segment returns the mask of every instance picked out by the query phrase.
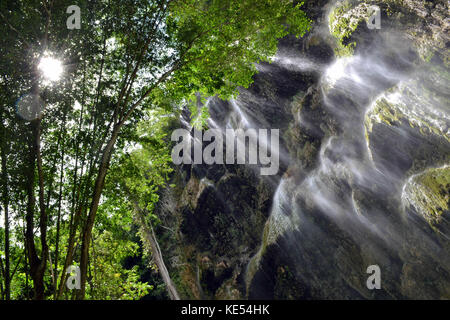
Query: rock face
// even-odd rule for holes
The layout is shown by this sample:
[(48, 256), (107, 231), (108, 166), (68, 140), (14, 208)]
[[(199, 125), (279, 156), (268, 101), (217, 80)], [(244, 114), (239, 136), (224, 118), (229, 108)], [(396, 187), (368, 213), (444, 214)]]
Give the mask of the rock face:
[(450, 39), (449, 33), (450, 25), (450, 20), (448, 16), (448, 2), (445, 0), (429, 1), (423, 0), (371, 0), (367, 1), (351, 0), (346, 0), (342, 1), (336, 1), (329, 15), (329, 27), (331, 34), (339, 40), (336, 50), (338, 54), (347, 54), (352, 52), (352, 47), (365, 42), (365, 32), (354, 32), (358, 29), (362, 30), (365, 26), (365, 22), (372, 13), (371, 8), (376, 5), (381, 9), (382, 25), (382, 29), (392, 28), (401, 31), (413, 44), (419, 56), (424, 60), (428, 61), (436, 54), (448, 67), (450, 53), (447, 44)]
[(431, 226), (445, 234), (448, 234), (449, 217), (450, 185), (450, 169), (447, 165), (441, 168), (428, 169), (421, 173), (412, 176), (405, 185), (402, 194), (402, 199), (405, 205), (411, 207), (424, 217)]
[[(280, 169), (277, 176), (262, 177), (253, 165), (193, 165), (180, 167), (172, 180), (178, 187), (166, 190), (162, 197), (175, 205), (168, 208), (160, 206), (160, 214), (175, 233), (159, 230), (176, 284), (184, 298), (233, 299), (257, 298), (294, 299), (431, 299), (450, 298), (449, 192), (450, 130), (448, 48), (448, 2), (444, 1), (385, 1), (306, 1), (305, 10), (316, 22), (310, 33), (300, 40), (290, 37), (280, 40), (279, 51), (272, 64), (261, 64), (252, 86), (233, 101), (210, 100), (211, 128), (280, 128)], [(365, 23), (369, 4), (381, 7), (382, 30), (369, 30)], [(378, 264), (381, 271), (381, 290), (369, 290), (366, 285), (367, 267)], [(342, 52), (351, 43), (352, 50)]]

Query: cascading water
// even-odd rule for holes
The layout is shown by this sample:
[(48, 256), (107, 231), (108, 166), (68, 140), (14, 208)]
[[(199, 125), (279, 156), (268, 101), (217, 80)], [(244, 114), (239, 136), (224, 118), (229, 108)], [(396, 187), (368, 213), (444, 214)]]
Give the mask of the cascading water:
[[(300, 175), (283, 177), (275, 194), (273, 208), (265, 230), (261, 247), (250, 263), (247, 272), (247, 287), (250, 291), (250, 297), (273, 297), (275, 264), (289, 266), (298, 286), (304, 291), (299, 297), (328, 298), (389, 298), (446, 296), (450, 283), (450, 257), (448, 253), (448, 229), (439, 228), (440, 237), (428, 227), (423, 217), (430, 220), (419, 200), (421, 189), (411, 184), (411, 175), (418, 170), (422, 173), (430, 168), (448, 163), (450, 154), (449, 135), (448, 80), (440, 74), (448, 71), (429, 63), (434, 68), (434, 72), (414, 64), (410, 49), (399, 34), (383, 34), (383, 47), (378, 41), (353, 57), (339, 59), (325, 68), (323, 76), (318, 86), (322, 101), (321, 106), (331, 117), (335, 123), (334, 133), (323, 139), (314, 169), (306, 173), (300, 169)], [(410, 148), (422, 148), (425, 154), (418, 155), (404, 148), (392, 152), (375, 137), (382, 128), (372, 131), (374, 124), (385, 124), (383, 139), (396, 139), (399, 135)], [(370, 292), (366, 287), (366, 267), (378, 264), (383, 272), (384, 286), (379, 292)], [(442, 192), (447, 192), (443, 200), (432, 194), (423, 203), (439, 203), (441, 215), (446, 205), (448, 215), (448, 170), (442, 179), (447, 179)], [(275, 58), (285, 67), (299, 69), (311, 66), (301, 57), (296, 59)], [(312, 128), (319, 123), (309, 123), (299, 115), (299, 125)], [(379, 108), (382, 103), (389, 104), (391, 108), (387, 115)], [(446, 218), (442, 217), (441, 228), (446, 222)], [(270, 246), (275, 253), (266, 253)], [(436, 264), (438, 271), (429, 269)], [(272, 282), (269, 286), (260, 282)], [(406, 195), (415, 191), (415, 196)], [(408, 130), (403, 129), (406, 122)]]
[[(414, 45), (402, 31), (387, 26), (381, 31), (366, 31), (363, 42), (354, 55), (333, 59), (327, 18), (318, 18), (319, 23), (306, 40), (281, 40), (279, 51), (271, 64), (264, 63), (257, 66), (259, 73), (252, 88), (242, 90), (236, 99), (228, 102), (212, 99), (208, 100), (211, 117), (209, 124), (211, 128), (226, 129), (272, 128), (281, 130), (280, 168), (279, 175), (264, 177), (272, 187), (270, 210), (259, 246), (255, 247), (239, 242), (235, 272), (234, 279), (245, 278), (242, 285), (245, 296), (249, 298), (343, 299), (380, 298), (450, 298), (449, 185), (450, 140), (449, 79), (448, 68), (439, 60), (424, 61), (419, 58)], [(250, 195), (235, 198), (230, 192), (252, 190), (259, 193), (260, 181), (242, 169), (216, 167), (200, 169), (207, 172), (199, 175), (201, 191), (206, 180), (211, 193), (204, 195), (200, 199), (218, 199), (215, 212), (232, 212), (230, 220), (235, 224), (226, 229), (237, 229), (238, 224), (249, 224), (240, 235), (247, 234), (252, 226), (254, 210), (257, 206)], [(378, 265), (381, 271), (381, 289), (371, 291), (367, 286), (367, 267)], [(194, 208), (198, 215), (209, 212), (206, 205)], [(216, 178), (215, 170), (221, 172), (213, 184), (202, 176)], [(245, 166), (256, 174), (254, 166)], [(259, 187), (250, 189), (251, 183)]]

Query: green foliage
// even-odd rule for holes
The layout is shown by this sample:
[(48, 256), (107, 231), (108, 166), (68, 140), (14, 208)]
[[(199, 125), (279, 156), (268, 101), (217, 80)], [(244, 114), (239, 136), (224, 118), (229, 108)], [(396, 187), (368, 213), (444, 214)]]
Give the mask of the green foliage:
[(168, 115), (163, 109), (158, 108), (148, 111), (135, 130), (135, 137), (134, 141), (129, 141), (128, 148), (122, 151), (113, 166), (108, 180), (111, 184), (114, 191), (108, 194), (113, 197), (118, 194), (124, 194), (124, 188), (127, 188), (131, 194), (136, 195), (141, 208), (145, 208), (149, 213), (153, 212), (155, 206), (159, 199), (158, 192), (161, 187), (165, 186), (170, 174), (173, 170), (171, 163), (171, 150), (169, 141), (170, 127), (174, 119), (174, 115)]
[(195, 100), (195, 95), (199, 93), (205, 97), (217, 95), (225, 99), (237, 94), (238, 86), (247, 87), (252, 83), (252, 77), (256, 72), (255, 63), (263, 61), (269, 61), (276, 52), (278, 39), (290, 33), (300, 36), (309, 30), (310, 22), (300, 9), (301, 3), (295, 6), (289, 1), (281, 0), (219, 0), (208, 1), (194, 0), (174, 2), (167, 20), (168, 32), (173, 35), (173, 40), (176, 44), (173, 49), (178, 53), (181, 66), (174, 73), (173, 78), (157, 91), (154, 96), (155, 101), (168, 96), (172, 97), (176, 100), (183, 98), (190, 100)]
[[(159, 200), (159, 193), (162, 188), (166, 187), (170, 174), (173, 170), (170, 153), (171, 147), (169, 135), (175, 119), (174, 115), (167, 115), (164, 109), (157, 108), (143, 113), (144, 117), (135, 129), (134, 139), (129, 141), (129, 145), (119, 154), (111, 169), (105, 190), (108, 199), (102, 205), (102, 210), (117, 210), (120, 206), (127, 218), (135, 215), (134, 204), (146, 212), (145, 218), (150, 225), (157, 226), (160, 221), (154, 210)], [(143, 256), (151, 269), (156, 270), (156, 266), (152, 264), (151, 248), (145, 246)], [(156, 290), (153, 294), (159, 296), (163, 295), (161, 291), (165, 288), (163, 284), (156, 284)], [(143, 243), (147, 244), (142, 228), (138, 233)], [(128, 275), (134, 279), (138, 279), (136, 273)], [(143, 284), (136, 282), (136, 288), (142, 288)], [(140, 220), (136, 218), (136, 224), (142, 224)], [(130, 297), (134, 293), (131, 289)]]
[(137, 244), (129, 240), (119, 239), (114, 234), (109, 231), (105, 231), (94, 239), (91, 249), (92, 264), (91, 279), (88, 283), (90, 288), (88, 291), (91, 299), (134, 300), (139, 299), (146, 295), (154, 287), (146, 283), (140, 282), (140, 276), (138, 272), (138, 265), (129, 270), (124, 269), (122, 265), (124, 258), (136, 256), (138, 248)]
[(207, 106), (203, 106), (199, 107), (197, 105), (193, 104), (189, 104), (189, 109), (191, 113), (191, 125), (198, 130), (202, 130), (203, 128), (207, 127), (207, 121), (209, 117), (209, 111)]

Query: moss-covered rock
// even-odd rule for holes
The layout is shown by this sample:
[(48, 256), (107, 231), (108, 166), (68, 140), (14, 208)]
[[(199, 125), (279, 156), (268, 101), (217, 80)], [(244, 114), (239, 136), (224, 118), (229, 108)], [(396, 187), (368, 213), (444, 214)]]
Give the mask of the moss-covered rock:
[(429, 61), (435, 56), (439, 57), (449, 67), (450, 51), (448, 47), (450, 26), (448, 20), (449, 2), (444, 0), (429, 1), (423, 0), (383, 0), (388, 6), (389, 14), (392, 19), (398, 21), (398, 28), (406, 32), (414, 43), (417, 50), (421, 58), (425, 61)]
[(430, 61), (435, 55), (444, 62), (448, 67), (450, 60), (450, 50), (448, 48), (450, 25), (448, 21), (448, 2), (443, 0), (432, 1), (418, 0), (375, 0), (371, 1), (351, 0), (338, 1), (329, 14), (329, 26), (330, 32), (337, 40), (335, 51), (337, 56), (348, 56), (353, 54), (354, 49), (358, 42), (353, 36), (356, 30), (365, 23), (372, 13), (371, 7), (374, 5), (378, 6), (382, 12), (382, 29), (388, 27), (404, 31), (410, 38), (413, 42), (420, 57), (425, 61)]
[(445, 68), (427, 64), (413, 79), (399, 84), (380, 95), (371, 105), (366, 112), (364, 121), (366, 141), (370, 155), (377, 165), (383, 165), (388, 166), (401, 164), (403, 172), (408, 175), (415, 174), (431, 166), (443, 165), (450, 161), (450, 119), (448, 113), (448, 106), (450, 102), (445, 93), (449, 91), (448, 84), (449, 73)]
[(368, 20), (372, 13), (371, 5), (365, 1), (361, 3), (356, 3), (348, 0), (337, 2), (336, 6), (332, 9), (329, 15), (329, 26), (330, 32), (337, 40), (335, 52), (338, 57), (350, 56), (353, 55), (354, 49), (356, 45), (356, 42), (350, 40), (352, 34), (358, 27), (362, 23)]
[(414, 94), (407, 88), (405, 88), (398, 91), (396, 90), (386, 95), (379, 97), (374, 103), (370, 110), (366, 113), (365, 126), (367, 131), (366, 136), (371, 132), (374, 124), (379, 123), (383, 123), (389, 126), (400, 125), (402, 120), (407, 121), (411, 128), (415, 128), (423, 135), (432, 134), (440, 136), (450, 142), (450, 138), (448, 135), (448, 119), (440, 117), (440, 113), (430, 113), (422, 106), (411, 104), (406, 104), (400, 100), (404, 97), (400, 92), (410, 97)]
[(444, 218), (444, 215), (449, 213), (450, 189), (450, 166), (446, 166), (441, 168), (435, 168), (429, 169), (422, 173), (412, 176), (405, 185), (403, 191), (402, 198), (405, 205), (414, 207), (416, 211), (422, 215), (425, 219), (433, 228), (438, 227)]

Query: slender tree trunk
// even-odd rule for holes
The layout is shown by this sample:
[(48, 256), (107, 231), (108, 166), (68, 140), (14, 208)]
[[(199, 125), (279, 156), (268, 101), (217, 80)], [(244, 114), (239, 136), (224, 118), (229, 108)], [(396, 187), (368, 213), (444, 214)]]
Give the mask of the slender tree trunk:
[(79, 223), (83, 209), (84, 208), (80, 205), (76, 212), (75, 212), (73, 224), (69, 227), (69, 241), (67, 249), (66, 259), (65, 260), (63, 269), (61, 273), (59, 286), (58, 288), (57, 299), (61, 298), (64, 291), (66, 279), (67, 279), (66, 269), (68, 268), (73, 259), (73, 256), (75, 251), (75, 247), (76, 229)]
[(9, 219), (9, 199), (7, 182), (6, 165), (6, 160), (2, 154), (2, 166), (4, 185), (3, 196), (4, 194), (3, 204), (5, 216), (4, 218), (5, 240), (5, 268), (4, 272), (5, 282), (5, 299), (9, 301), (11, 297), (10, 295), (11, 291), (10, 290), (10, 284), (11, 280), (10, 275), (10, 233), (9, 224), (10, 226)]
[(121, 124), (114, 126), (112, 135), (105, 148), (102, 154), (102, 158), (95, 183), (92, 200), (87, 220), (83, 229), (81, 251), (80, 268), (81, 288), (78, 292), (77, 297), (79, 300), (84, 299), (86, 286), (87, 274), (89, 247), (92, 231), (94, 223), (104, 185), (105, 179), (110, 162), (112, 154), (121, 126)]
[[(32, 139), (29, 157), (29, 167), (27, 177), (27, 195), (28, 199), (27, 203), (26, 222), (27, 226), (26, 233), (26, 245), (29, 256), (30, 268), (30, 273), (33, 280), (34, 288), (34, 299), (39, 300), (43, 300), (45, 296), (44, 276), (48, 258), (48, 247), (46, 239), (47, 231), (47, 217), (45, 205), (44, 192), (44, 181), (42, 163), (40, 152), (40, 119), (31, 124), (32, 128)], [(40, 215), (39, 224), (41, 247), (42, 252), (40, 259), (37, 253), (34, 238), (34, 209), (36, 201), (34, 194), (35, 170), (37, 162), (39, 187), (39, 201)]]
[(164, 262), (162, 254), (152, 226), (149, 224), (147, 222), (144, 215), (144, 211), (139, 207), (138, 203), (134, 200), (132, 200), (135, 213), (138, 219), (144, 239), (143, 240), (149, 244), (151, 249), (151, 253), (158, 268), (160, 274), (166, 286), (169, 295), (172, 300), (180, 300), (180, 298), (176, 288), (171, 278)]
[[(63, 167), (64, 157), (63, 155), (61, 163), (60, 184), (59, 192), (58, 205), (57, 221), (56, 230), (55, 251), (55, 257), (54, 268), (55, 272), (54, 285), (54, 299), (58, 298), (57, 297), (57, 288), (58, 271), (59, 249), (60, 236), (61, 216), (62, 192), (63, 172)], [(64, 156), (64, 151), (63, 154)]]
[[(42, 250), (41, 257), (41, 263), (39, 266), (39, 282), (43, 284), (43, 279), (47, 264), (49, 252), (47, 241), (47, 232), (48, 218), (45, 201), (44, 190), (44, 177), (40, 146), (40, 128), (41, 130), (40, 119), (36, 126), (35, 139), (36, 137), (36, 148), (37, 152), (36, 156), (38, 172), (39, 194), (40, 219), (39, 222), (40, 231), (41, 249)], [(42, 288), (42, 294), (44, 289)]]
[[(4, 277), (4, 282), (5, 286), (4, 290), (4, 296), (6, 300), (10, 300), (11, 296), (10, 284), (11, 280), (10, 273), (10, 232), (9, 225), (10, 227), (9, 218), (9, 198), (8, 185), (7, 164), (6, 139), (2, 139), (1, 146), (1, 156), (2, 178), (2, 184), (3, 188), (2, 193), (2, 201), (4, 214), (5, 246), (5, 256)], [(3, 124), (3, 116), (4, 115), (0, 114), (0, 122), (2, 127), (1, 129), (3, 137), (6, 137), (6, 132), (5, 128)]]
[(5, 298), (5, 293), (3, 287), (3, 282), (4, 274), (3, 261), (1, 257), (0, 258), (0, 275), (2, 275), (2, 277), (0, 279), (0, 292), (1, 300), (4, 300)]
[(63, 186), (64, 172), (64, 164), (66, 136), (66, 113), (65, 111), (64, 116), (61, 131), (62, 129), (62, 150), (60, 168), (59, 190), (58, 199), (57, 223), (56, 228), (55, 251), (54, 274), (54, 299), (58, 298), (57, 297), (58, 287), (58, 269), (59, 253), (60, 231), (61, 221), (62, 199)]
[[(69, 237), (66, 256), (64, 263), (63, 269), (61, 275), (58, 289), (55, 298), (57, 300), (61, 298), (64, 290), (66, 278), (67, 276), (65, 272), (69, 265), (72, 261), (73, 257), (76, 231), (81, 214), (83, 209), (80, 203), (78, 206), (77, 206), (81, 185), (78, 180), (79, 145), (78, 141), (75, 141), (75, 162), (73, 178), (74, 180), (72, 194), (72, 201), (70, 213), (69, 228)], [(83, 94), (81, 104), (81, 111), (78, 123), (78, 131), (77, 140), (81, 136), (82, 125), (83, 121), (83, 116), (85, 101), (85, 93), (84, 95), (85, 83), (86, 78), (85, 69), (86, 65), (84, 63), (83, 86)]]
[(26, 220), (26, 224), (25, 239), (28, 256), (28, 259), (30, 267), (30, 275), (33, 280), (35, 296), (36, 298), (42, 295), (41, 294), (38, 289), (42, 287), (38, 285), (39, 280), (37, 276), (37, 267), (40, 263), (40, 261), (36, 251), (34, 240), (34, 219), (35, 197), (34, 193), (35, 171), (35, 165), (36, 153), (35, 146), (34, 142), (31, 142), (31, 146), (28, 158), (28, 165), (26, 187), (27, 197)]

